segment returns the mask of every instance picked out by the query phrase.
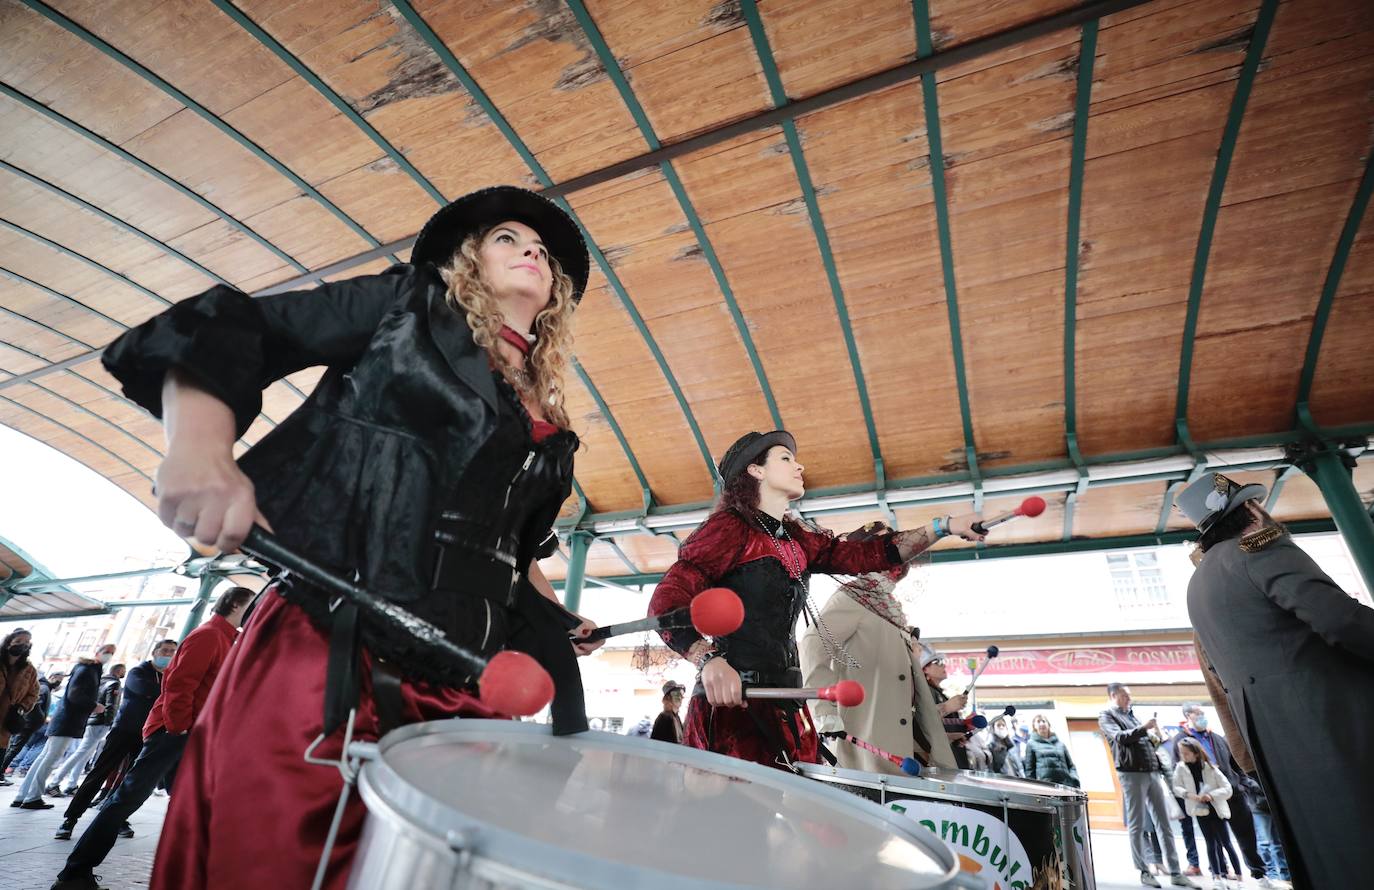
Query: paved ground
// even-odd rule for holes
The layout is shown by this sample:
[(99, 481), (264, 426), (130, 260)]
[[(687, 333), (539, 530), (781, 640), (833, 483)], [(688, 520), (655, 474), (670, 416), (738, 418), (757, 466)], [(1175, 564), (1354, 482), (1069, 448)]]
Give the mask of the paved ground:
[[(17, 785), (0, 788), (0, 887), (4, 890), (45, 890), (53, 881), (74, 841), (53, 840), (53, 834), (60, 824), (67, 799), (54, 798), (55, 809), (42, 811), (17, 810), (8, 806), (18, 789)], [(119, 840), (110, 856), (97, 872), (110, 890), (136, 890), (147, 887), (149, 874), (167, 804), (167, 797), (153, 796), (130, 821), (136, 833), (135, 838)], [(1094, 832), (1092, 838), (1099, 890), (1135, 890), (1140, 887), (1139, 878), (1131, 864), (1127, 838), (1120, 832)], [(78, 833), (94, 816), (89, 812), (78, 827)], [(1242, 886), (1248, 890), (1258, 885), (1248, 877)], [(1210, 887), (1209, 883), (1198, 879), (1199, 886)]]
[[(60, 825), (69, 798), (53, 798), (54, 809), (38, 811), (21, 810), (9, 807), (19, 786), (17, 782), (14, 786), (0, 787), (0, 887), (4, 890), (46, 890), (54, 880), (74, 842), (54, 840), (53, 834)], [(147, 887), (150, 870), (168, 800), (165, 796), (155, 795), (129, 820), (136, 837), (118, 841), (111, 855), (96, 872), (111, 890), (133, 890)], [(94, 818), (94, 811), (87, 811), (78, 826), (78, 833)]]

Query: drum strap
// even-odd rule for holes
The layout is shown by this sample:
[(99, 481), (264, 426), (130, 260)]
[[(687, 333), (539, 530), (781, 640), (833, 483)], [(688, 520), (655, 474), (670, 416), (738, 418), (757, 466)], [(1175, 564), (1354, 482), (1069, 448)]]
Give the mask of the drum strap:
[(349, 603), (340, 603), (333, 611), (333, 621), (331, 625), (325, 689), (322, 735), (328, 737), (347, 721), (350, 712), (357, 707), (360, 691), (359, 636), (358, 607)]
[(379, 738), (403, 725), (402, 712), (401, 677), (390, 665), (385, 664), (374, 657), (371, 670), (372, 692), (378, 723), (377, 733)]
[[(749, 705), (746, 710), (767, 747), (775, 753), (779, 764), (793, 771), (797, 771), (788, 752), (778, 719), (766, 720), (761, 717), (758, 709)], [(791, 703), (784, 702), (782, 707), (775, 705), (770, 710), (779, 718), (785, 718), (799, 735), (795, 718), (797, 712), (784, 706)]]

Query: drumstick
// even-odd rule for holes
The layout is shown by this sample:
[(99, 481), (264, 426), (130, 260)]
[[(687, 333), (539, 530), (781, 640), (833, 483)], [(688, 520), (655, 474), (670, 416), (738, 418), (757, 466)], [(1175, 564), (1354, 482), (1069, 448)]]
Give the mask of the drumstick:
[(1020, 505), (1014, 510), (1000, 515), (988, 520), (981, 520), (973, 522), (970, 529), (977, 534), (982, 535), (986, 534), (991, 528), (1021, 516), (1032, 517), (1040, 515), (1046, 507), (1046, 503), (1042, 497), (1036, 496), (1031, 496), (1024, 499)]
[(987, 668), (991, 661), (998, 656), (1000, 650), (996, 645), (987, 647), (986, 654), (987, 658), (977, 669), (973, 675), (965, 691), (965, 695), (971, 693), (983, 671)]
[(884, 750), (871, 743), (854, 736), (846, 732), (826, 733), (827, 737), (838, 738), (849, 742), (860, 748), (889, 761), (900, 768), (906, 774), (916, 776), (921, 773), (921, 764), (912, 757), (900, 757)]
[(296, 574), (313, 584), (356, 605), (367, 618), (418, 641), (440, 657), (457, 662), (480, 674), (478, 685), (481, 700), (494, 711), (511, 716), (531, 716), (553, 700), (553, 679), (530, 655), (513, 651), (498, 652), (489, 662), (447, 638), (441, 629), (396, 604), (382, 598), (362, 587), (334, 574), (307, 557), (293, 551), (261, 527), (254, 524), (241, 546), (243, 551), (263, 561)]
[(750, 687), (744, 689), (745, 698), (802, 700), (813, 699), (832, 701), (844, 707), (855, 707), (864, 701), (865, 693), (863, 685), (854, 680), (844, 680), (832, 686), (804, 688)]
[(690, 605), (659, 615), (633, 621), (599, 627), (584, 637), (571, 637), (574, 642), (581, 643), (595, 642), (615, 636), (638, 632), (693, 627), (704, 636), (725, 636), (737, 630), (743, 622), (744, 608), (737, 594), (728, 588), (718, 587), (706, 590), (694, 597)]

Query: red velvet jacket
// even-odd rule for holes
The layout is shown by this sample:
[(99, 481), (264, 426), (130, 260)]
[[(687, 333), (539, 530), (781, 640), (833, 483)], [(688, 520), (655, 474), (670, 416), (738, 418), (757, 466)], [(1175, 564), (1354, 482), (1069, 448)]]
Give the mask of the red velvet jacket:
[[(721, 510), (712, 514), (681, 546), (678, 559), (657, 585), (648, 607), (648, 615), (654, 616), (688, 605), (697, 594), (713, 586), (737, 587), (737, 576), (727, 578), (736, 568), (761, 560), (771, 560), (776, 567), (783, 567), (778, 550), (769, 534), (732, 511)], [(830, 534), (804, 529), (789, 521), (788, 534), (799, 547), (788, 549), (787, 541), (778, 541), (790, 560), (800, 556), (801, 581), (803, 586), (811, 571), (851, 575), (888, 569), (902, 562), (891, 533), (858, 542), (840, 541)], [(701, 635), (690, 628), (660, 632), (666, 645), (683, 655)], [(746, 606), (745, 625), (751, 622), (749, 603), (753, 591), (737, 589)]]
[(195, 630), (184, 640), (164, 673), (161, 694), (154, 704), (143, 729), (145, 740), (161, 728), (172, 734), (181, 734), (189, 730), (206, 702), (216, 677), (237, 636), (237, 629), (217, 613), (206, 623)]

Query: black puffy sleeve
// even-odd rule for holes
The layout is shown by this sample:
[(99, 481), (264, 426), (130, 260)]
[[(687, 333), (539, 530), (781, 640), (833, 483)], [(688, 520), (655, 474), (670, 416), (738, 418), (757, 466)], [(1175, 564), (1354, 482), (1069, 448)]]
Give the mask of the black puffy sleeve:
[(362, 355), (386, 312), (415, 284), (416, 272), (411, 266), (397, 266), (382, 274), (322, 284), (316, 288), (256, 298), (222, 284), (181, 302), (120, 336), (104, 350), (103, 365), (122, 385), (126, 396), (160, 418), (162, 414), (161, 391), (168, 370), (178, 369), (229, 406), (234, 413), (237, 434), (241, 436), (261, 410), (261, 392), (273, 382), (302, 369), (318, 365), (350, 366)]

